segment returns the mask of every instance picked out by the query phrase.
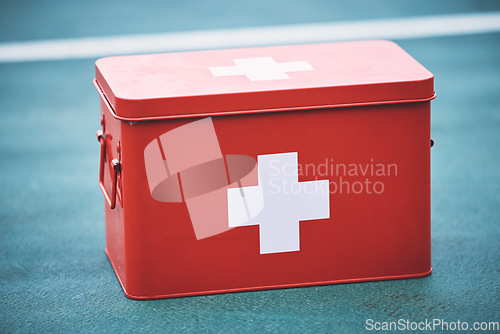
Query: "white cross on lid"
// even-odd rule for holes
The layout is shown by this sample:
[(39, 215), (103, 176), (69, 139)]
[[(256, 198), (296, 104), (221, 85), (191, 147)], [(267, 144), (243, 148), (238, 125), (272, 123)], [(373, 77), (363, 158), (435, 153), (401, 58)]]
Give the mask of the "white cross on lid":
[(222, 76), (232, 76), (245, 75), (249, 80), (254, 81), (271, 80), (290, 79), (287, 73), (288, 72), (310, 71), (315, 69), (306, 61), (299, 61), (278, 63), (271, 57), (257, 57), (253, 58), (232, 59), (236, 66), (210, 67), (209, 69), (212, 74), (217, 77)]

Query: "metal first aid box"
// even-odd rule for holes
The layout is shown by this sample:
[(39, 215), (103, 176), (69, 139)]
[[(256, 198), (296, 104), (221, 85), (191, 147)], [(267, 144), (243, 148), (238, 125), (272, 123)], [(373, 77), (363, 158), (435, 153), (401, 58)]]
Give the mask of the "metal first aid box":
[(335, 43), (112, 57), (97, 60), (95, 84), (101, 100), (101, 129), (97, 135), (101, 146), (99, 183), (105, 197), (106, 251), (126, 295), (136, 300), (341, 283), (421, 277), (431, 273), (430, 219), (430, 100), (434, 98), (433, 75), (397, 45), (388, 41), (358, 41)]

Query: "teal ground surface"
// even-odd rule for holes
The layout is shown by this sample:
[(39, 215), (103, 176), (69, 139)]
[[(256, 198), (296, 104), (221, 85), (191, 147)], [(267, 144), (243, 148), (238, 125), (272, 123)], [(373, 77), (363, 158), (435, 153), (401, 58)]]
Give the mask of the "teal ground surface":
[[(94, 136), (99, 124), (98, 97), (92, 85), (94, 59), (0, 64), (0, 332), (298, 332), (363, 333), (367, 319), (385, 321), (439, 319), (446, 321), (500, 321), (500, 37), (499, 33), (465, 36), (402, 40), (396, 41), (433, 73), (438, 97), (432, 104), (432, 136), (436, 143), (432, 150), (432, 247), (433, 275), (420, 279), (325, 286), (136, 302), (125, 297), (105, 254), (103, 199), (97, 184), (99, 146)], [(480, 11), (500, 8), (492, 2), (439, 2), (439, 9), (429, 2), (422, 6), (419, 2), (380, 2), (377, 7), (370, 2), (354, 2), (347, 8), (326, 1), (256, 2), (247, 9), (232, 3), (216, 3), (217, 15), (210, 16), (209, 2), (186, 1), (183, 5), (152, 4), (165, 11), (165, 17), (148, 7), (140, 11), (132, 5), (95, 2), (84, 5), (63, 2), (0, 4), (0, 41), (87, 36), (294, 23)], [(113, 12), (123, 19), (108, 22)], [(148, 12), (154, 17), (149, 20), (144, 17)], [(284, 13), (278, 10), (289, 5)]]

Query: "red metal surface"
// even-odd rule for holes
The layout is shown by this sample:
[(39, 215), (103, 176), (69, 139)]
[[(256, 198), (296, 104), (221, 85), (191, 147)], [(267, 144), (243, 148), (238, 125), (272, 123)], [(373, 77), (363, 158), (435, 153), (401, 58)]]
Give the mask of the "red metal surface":
[[(163, 202), (153, 199), (149, 186), (145, 162), (145, 148), (165, 134), (199, 120), (192, 117), (195, 110), (187, 109), (185, 118), (179, 117), (181, 110), (171, 111), (168, 98), (148, 98), (153, 94), (160, 94), (153, 82), (153, 92), (146, 92), (143, 100), (138, 97), (130, 106), (109, 103), (106, 99), (115, 86), (106, 81), (108, 72), (98, 71), (96, 87), (101, 94), (101, 109), (106, 125), (106, 148), (115, 147), (120, 142), (122, 168), (120, 174), (122, 205), (113, 209), (105, 204), (107, 253), (127, 296), (138, 299), (147, 299), (263, 289), (427, 276), (431, 271), (430, 222), (430, 101), (425, 101), (432, 97), (432, 75), (422, 81), (422, 71), (418, 70), (413, 85), (409, 79), (414, 72), (411, 68), (405, 73), (407, 81), (391, 84), (384, 74), (394, 69), (378, 70), (382, 83), (372, 82), (371, 88), (382, 95), (374, 104), (366, 103), (366, 81), (349, 87), (350, 96), (359, 98), (349, 107), (334, 105), (316, 109), (315, 88), (310, 88), (297, 110), (289, 110), (288, 98), (296, 91), (284, 89), (284, 93), (257, 94), (259, 109), (276, 112), (241, 111), (236, 114), (221, 105), (197, 105), (197, 114), (210, 115), (222, 155), (245, 155), (257, 159), (261, 155), (297, 152), (299, 166), (315, 168), (298, 176), (299, 182), (329, 179), (329, 218), (300, 221), (300, 250), (270, 254), (259, 253), (260, 227), (256, 225), (235, 227), (214, 235), (198, 239), (185, 201)], [(254, 94), (262, 89), (261, 82), (256, 88), (247, 83), (250, 92), (224, 94), (218, 102), (233, 100), (225, 106), (248, 102), (240, 99), (241, 94)], [(342, 166), (358, 165), (358, 173), (320, 172), (321, 165)], [(178, 117), (172, 119), (126, 122), (117, 118), (142, 119), (149, 117)], [(114, 182), (112, 176), (104, 176), (104, 189), (110, 189)], [(397, 166), (390, 175), (380, 172), (380, 166)], [(273, 52), (273, 47), (251, 51), (251, 55)], [(420, 92), (409, 94), (407, 89), (420, 84)], [(157, 66), (149, 62), (153, 56), (145, 56), (143, 66)], [(390, 104), (382, 99), (390, 95), (399, 103)], [(285, 85), (301, 85), (272, 80), (276, 86)], [(406, 58), (408, 67), (415, 67), (415, 61)], [(337, 62), (349, 61), (345, 53)], [(243, 89), (238, 78), (234, 77), (238, 89)], [(142, 103), (146, 105), (146, 109), (134, 109)], [(282, 97), (283, 103), (282, 111), (277, 104)], [(343, 92), (332, 86), (331, 93)], [(341, 105), (344, 98), (333, 96)], [(360, 41), (358, 53), (365, 52)], [(113, 80), (123, 79), (125, 71)], [(228, 113), (212, 114), (217, 109)], [(307, 94), (309, 109), (304, 105)], [(107, 150), (111, 161), (116, 158)], [(124, 64), (118, 61), (116, 71)], [(212, 214), (207, 210), (207, 221)], [(121, 113), (121, 106), (128, 110)], [(209, 78), (202, 83), (210, 84)]]

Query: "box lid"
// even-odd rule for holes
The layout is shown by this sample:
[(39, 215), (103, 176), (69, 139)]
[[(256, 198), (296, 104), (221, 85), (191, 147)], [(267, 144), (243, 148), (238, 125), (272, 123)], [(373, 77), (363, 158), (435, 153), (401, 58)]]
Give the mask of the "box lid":
[(240, 113), (334, 107), (356, 105), (407, 102), (430, 100), (434, 97), (433, 75), (402, 49), (393, 42), (377, 40), (333, 43), (176, 53), (110, 57), (99, 59), (96, 63), (96, 83), (110, 104), (117, 118), (130, 121), (153, 119), (206, 116), (219, 114)]

